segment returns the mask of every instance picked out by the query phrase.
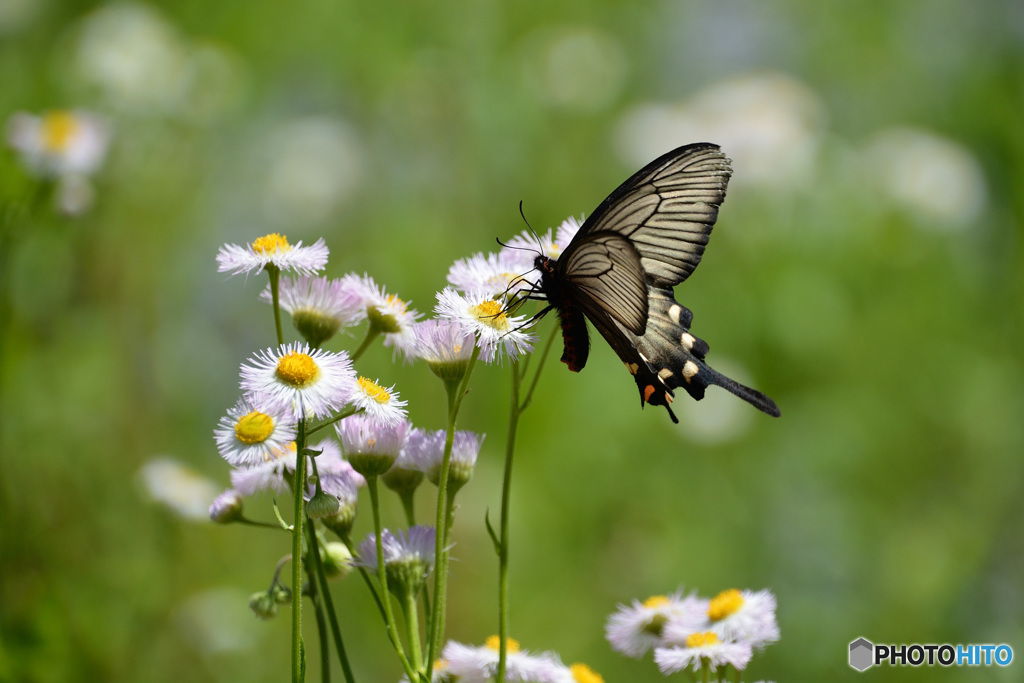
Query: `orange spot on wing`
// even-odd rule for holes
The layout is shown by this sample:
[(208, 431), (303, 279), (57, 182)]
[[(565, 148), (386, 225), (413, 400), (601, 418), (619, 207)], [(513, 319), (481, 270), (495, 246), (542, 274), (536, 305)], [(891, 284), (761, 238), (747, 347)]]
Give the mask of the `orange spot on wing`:
[(655, 386), (649, 384), (649, 385), (645, 386), (643, 392), (645, 402), (650, 402), (650, 397), (654, 394), (655, 390)]

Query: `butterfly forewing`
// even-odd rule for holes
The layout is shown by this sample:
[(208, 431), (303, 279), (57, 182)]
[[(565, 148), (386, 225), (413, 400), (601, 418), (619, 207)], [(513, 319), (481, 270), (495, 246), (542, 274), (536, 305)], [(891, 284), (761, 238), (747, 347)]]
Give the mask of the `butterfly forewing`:
[(699, 264), (725, 194), (731, 171), (729, 161), (715, 144), (698, 143), (674, 150), (644, 167), (613, 192), (585, 222), (580, 231), (581, 236), (604, 231), (615, 232), (629, 238), (639, 254), (648, 281), (657, 286), (672, 286), (686, 279)]
[(617, 233), (607, 232), (599, 232), (586, 235), (573, 243), (573, 248), (559, 259), (557, 268), (560, 279), (572, 288), (573, 299), (581, 303), (593, 303), (635, 334), (643, 334), (647, 320), (647, 287), (638, 252), (627, 239)]

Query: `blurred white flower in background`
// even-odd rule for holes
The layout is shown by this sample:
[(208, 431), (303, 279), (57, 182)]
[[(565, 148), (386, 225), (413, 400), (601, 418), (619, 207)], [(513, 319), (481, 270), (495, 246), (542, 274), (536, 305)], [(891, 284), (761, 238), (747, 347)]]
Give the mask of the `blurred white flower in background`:
[(76, 110), (48, 111), (38, 116), (24, 112), (17, 112), (11, 115), (6, 126), (7, 143), (20, 153), (23, 161), (30, 172), (39, 176), (53, 178), (74, 174), (89, 175), (97, 170), (105, 158), (110, 142), (110, 128), (104, 119), (92, 113)]
[(47, 6), (47, 0), (1, 0), (0, 5), (0, 36), (13, 34), (31, 25), (34, 20), (43, 13), (42, 10)]
[(621, 92), (628, 70), (626, 53), (620, 42), (612, 35), (593, 27), (564, 27), (557, 29), (549, 29), (538, 32), (526, 40), (523, 51), (523, 71), (531, 90), (551, 106), (587, 112), (599, 110), (611, 104)]
[(139, 470), (139, 477), (144, 489), (153, 501), (163, 504), (184, 519), (205, 523), (209, 523), (209, 509), (212, 502), (221, 492), (221, 487), (177, 460), (166, 456), (151, 459)]
[(142, 4), (127, 3), (103, 6), (86, 17), (81, 24), (74, 57), (77, 74), (86, 85), (97, 88), (112, 106), (129, 110), (174, 110), (181, 95), (181, 85), (186, 66), (186, 47), (179, 33), (157, 10)]
[[(678, 433), (683, 440), (706, 444), (724, 443), (742, 437), (751, 427), (755, 414), (746, 404), (737, 400), (726, 390), (711, 386), (702, 400), (688, 403), (685, 410), (681, 411), (679, 416), (683, 427)], [(715, 366), (718, 371), (747, 385), (756, 384), (745, 370), (729, 361), (717, 356)]]
[(106, 120), (95, 114), (79, 110), (60, 110), (47, 112), (39, 116), (23, 112), (16, 112), (8, 119), (5, 132), (8, 145), (18, 152), (27, 170), (37, 177), (57, 180), (55, 198), (59, 209), (67, 215), (79, 215), (93, 205), (95, 192), (87, 177), (97, 171), (104, 162), (110, 145), (111, 131)]
[(240, 100), (244, 83), (244, 70), (239, 59), (225, 47), (209, 43), (194, 43), (186, 37), (156, 8), (136, 3), (118, 3), (103, 6), (85, 17), (79, 26), (72, 55), (74, 79), (98, 92), (112, 109), (130, 114), (161, 114), (206, 120), (228, 110)]
[(712, 85), (677, 103), (651, 103), (639, 106), (626, 113), (619, 125), (616, 142), (623, 160), (634, 167), (643, 165), (674, 147), (693, 142), (706, 141), (718, 144), (742, 172), (734, 175), (731, 182), (733, 186), (746, 184), (774, 189), (798, 189), (814, 179), (824, 120), (824, 107), (819, 97), (805, 84), (787, 75), (779, 73), (759, 73), (732, 78)]
[(331, 218), (352, 195), (359, 185), (361, 164), (359, 148), (355, 134), (348, 124), (338, 119), (324, 116), (310, 116), (290, 119), (278, 124), (269, 134), (264, 142), (262, 166), (265, 170), (262, 197), (269, 219), (276, 224), (294, 227), (319, 223)]
[(230, 652), (240, 652), (254, 648), (263, 636), (263, 632), (247, 606), (248, 594), (236, 587), (221, 587), (209, 589), (188, 597), (177, 611), (176, 622), (183, 636), (198, 651), (208, 655)]
[(986, 204), (988, 191), (981, 165), (965, 146), (926, 130), (911, 128), (892, 128), (877, 132), (863, 148), (862, 169), (865, 179), (896, 204), (923, 219), (923, 225), (936, 229), (954, 229), (964, 227), (980, 215)]

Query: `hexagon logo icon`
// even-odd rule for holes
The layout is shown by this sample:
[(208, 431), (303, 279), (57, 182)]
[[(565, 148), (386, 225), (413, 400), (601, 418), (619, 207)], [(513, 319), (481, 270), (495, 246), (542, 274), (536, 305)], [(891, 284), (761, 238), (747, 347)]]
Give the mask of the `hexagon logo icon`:
[(873, 665), (873, 644), (865, 638), (861, 637), (849, 644), (849, 665), (858, 671), (862, 672)]

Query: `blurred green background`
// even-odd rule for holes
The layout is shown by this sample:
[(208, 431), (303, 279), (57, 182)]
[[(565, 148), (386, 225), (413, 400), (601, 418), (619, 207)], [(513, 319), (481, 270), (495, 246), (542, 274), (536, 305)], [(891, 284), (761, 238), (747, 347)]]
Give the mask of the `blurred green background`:
[[(538, 229), (590, 210), (631, 172), (673, 146), (704, 139), (719, 143), (734, 161), (734, 179), (703, 265), (675, 293), (695, 314), (694, 332), (711, 343), (711, 365), (772, 395), (784, 414), (774, 421), (719, 390), (699, 404), (679, 395), (677, 426), (659, 409), (639, 410), (634, 383), (601, 340), (580, 376), (550, 362), (521, 428), (512, 506), (511, 632), (525, 647), (588, 663), (609, 681), (661, 680), (653, 662), (621, 658), (603, 640), (604, 621), (619, 603), (685, 588), (710, 596), (728, 587), (774, 590), (783, 640), (754, 658), (746, 680), (859, 680), (846, 663), (848, 642), (1007, 643), (1023, 653), (1024, 316), (1024, 6), (1015, 0), (972, 2), (817, 3), (803, 0), (369, 3), (346, 0), (101, 3), (78, 0), (4, 0), (0, 5), (0, 115), (79, 107), (105, 116), (113, 132), (111, 153), (92, 181), (96, 202), (80, 217), (63, 217), (45, 195), (29, 214), (22, 209), (39, 188), (11, 149), (0, 154), (0, 200), (16, 217), (3, 241), (0, 373), (0, 681), (280, 681), (288, 674), (287, 616), (260, 623), (245, 608), (248, 594), (265, 588), (289, 541), (284, 535), (185, 520), (147, 494), (139, 473), (153, 459), (172, 457), (222, 488), (229, 470), (215, 452), (211, 429), (237, 397), (237, 365), (274, 340), (269, 308), (257, 301), (263, 277), (228, 279), (214, 271), (216, 249), (276, 230), (308, 243), (324, 235), (332, 251), (327, 275), (364, 271), (427, 313), (451, 263), (522, 231), (517, 202)], [(507, 368), (479, 368), (459, 426), (488, 433), (474, 482), (464, 490), (455, 534), (449, 637), (475, 644), (496, 631), (496, 563), (483, 528), (485, 510), (497, 514), (509, 384)], [(335, 584), (346, 637), (360, 681), (396, 681), (400, 673), (361, 581)], [(442, 427), (442, 387), (423, 365), (392, 365), (390, 351), (375, 347), (360, 363), (360, 372), (396, 384), (419, 426)], [(1020, 661), (1005, 670), (874, 669), (875, 680), (1020, 680)], [(251, 516), (270, 519), (270, 501), (249, 504)], [(352, 337), (333, 341), (332, 348), (355, 348)], [(365, 500), (357, 535), (369, 529)]]

